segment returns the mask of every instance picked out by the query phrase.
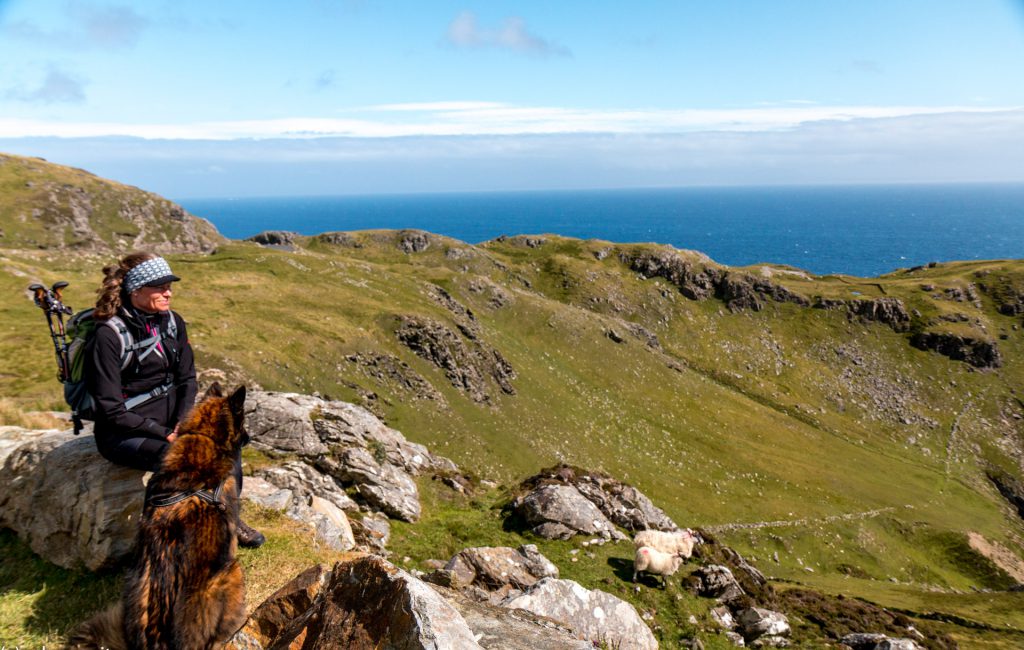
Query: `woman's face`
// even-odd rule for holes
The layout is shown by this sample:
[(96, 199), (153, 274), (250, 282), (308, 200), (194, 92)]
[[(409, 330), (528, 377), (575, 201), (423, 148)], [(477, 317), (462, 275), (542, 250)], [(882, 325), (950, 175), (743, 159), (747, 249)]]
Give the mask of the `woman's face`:
[(165, 312), (170, 310), (170, 301), (172, 293), (171, 282), (154, 287), (148, 286), (144, 286), (134, 291), (130, 294), (132, 305), (136, 308), (149, 313)]

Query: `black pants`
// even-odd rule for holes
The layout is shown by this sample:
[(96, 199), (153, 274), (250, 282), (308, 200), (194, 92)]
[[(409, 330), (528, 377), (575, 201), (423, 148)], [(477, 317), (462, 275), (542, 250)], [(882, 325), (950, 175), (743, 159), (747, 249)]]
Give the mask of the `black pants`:
[[(114, 445), (103, 450), (102, 455), (108, 460), (116, 464), (144, 471), (157, 471), (163, 457), (170, 445), (166, 440), (161, 440), (145, 437), (136, 437), (123, 440)], [(236, 458), (233, 472), (238, 486), (240, 495), (242, 487), (242, 476), (241, 457), (240, 452)]]

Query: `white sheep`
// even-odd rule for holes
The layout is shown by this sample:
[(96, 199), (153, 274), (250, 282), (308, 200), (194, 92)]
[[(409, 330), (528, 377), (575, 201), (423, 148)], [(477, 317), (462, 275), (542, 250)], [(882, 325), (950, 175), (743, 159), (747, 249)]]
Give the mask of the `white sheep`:
[(662, 576), (663, 586), (667, 586), (667, 577), (677, 572), (685, 559), (679, 555), (664, 553), (648, 546), (642, 546), (635, 551), (633, 581), (636, 582), (639, 572), (645, 572)]
[(647, 546), (668, 554), (677, 554), (685, 559), (691, 557), (696, 540), (695, 535), (689, 530), (668, 532), (650, 529), (641, 531), (636, 534), (633, 541), (636, 548)]

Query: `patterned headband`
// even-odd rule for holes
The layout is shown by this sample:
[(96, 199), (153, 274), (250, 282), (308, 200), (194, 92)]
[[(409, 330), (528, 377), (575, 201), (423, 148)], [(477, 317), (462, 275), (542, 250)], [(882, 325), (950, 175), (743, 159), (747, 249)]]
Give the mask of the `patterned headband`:
[(169, 264), (160, 256), (141, 263), (131, 269), (126, 273), (122, 285), (129, 294), (142, 286), (151, 285), (157, 286), (164, 283), (176, 281), (180, 279), (172, 273)]

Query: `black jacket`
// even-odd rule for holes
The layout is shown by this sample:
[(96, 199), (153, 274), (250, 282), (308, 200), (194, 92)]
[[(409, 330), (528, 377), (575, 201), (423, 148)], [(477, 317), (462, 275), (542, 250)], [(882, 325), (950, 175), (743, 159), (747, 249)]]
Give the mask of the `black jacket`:
[[(150, 337), (157, 326), (165, 336), (159, 348), (140, 362), (135, 354), (125, 371), (121, 371), (121, 342), (119, 334), (110, 327), (98, 324), (89, 357), (90, 365), (85, 374), (87, 388), (96, 401), (95, 438), (101, 454), (124, 439), (142, 437), (164, 440), (193, 405), (197, 391), (193, 352), (188, 341), (185, 321), (174, 312), (150, 314), (123, 306), (118, 313), (136, 342)], [(129, 410), (124, 407), (126, 399), (146, 392), (172, 381), (176, 387), (165, 395), (152, 399)], [(173, 338), (167, 337), (170, 317), (175, 319), (178, 334)]]

